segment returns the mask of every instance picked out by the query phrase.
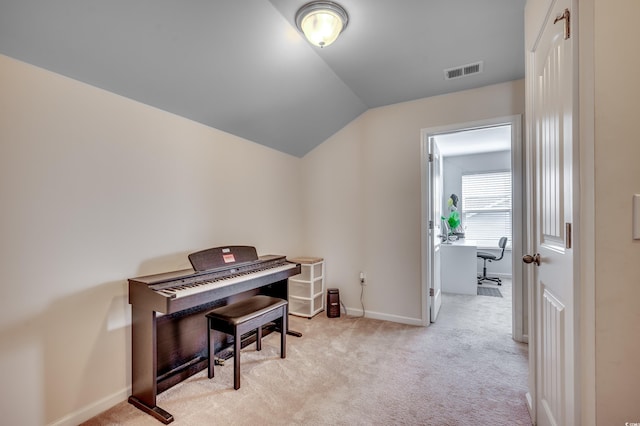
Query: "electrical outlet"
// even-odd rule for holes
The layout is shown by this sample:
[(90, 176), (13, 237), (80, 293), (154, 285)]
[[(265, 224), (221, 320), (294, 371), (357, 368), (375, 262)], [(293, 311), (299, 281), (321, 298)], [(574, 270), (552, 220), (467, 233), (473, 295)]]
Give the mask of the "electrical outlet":
[(364, 273), (365, 272), (360, 272), (360, 282), (362, 286), (366, 285), (366, 277)]

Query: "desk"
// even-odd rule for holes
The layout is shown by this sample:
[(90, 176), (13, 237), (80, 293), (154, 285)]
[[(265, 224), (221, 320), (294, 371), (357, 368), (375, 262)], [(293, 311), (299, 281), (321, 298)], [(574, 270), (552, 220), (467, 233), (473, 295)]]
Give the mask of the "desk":
[(477, 243), (473, 240), (461, 240), (446, 244), (440, 244), (440, 257), (441, 287), (443, 292), (472, 295), (477, 295)]

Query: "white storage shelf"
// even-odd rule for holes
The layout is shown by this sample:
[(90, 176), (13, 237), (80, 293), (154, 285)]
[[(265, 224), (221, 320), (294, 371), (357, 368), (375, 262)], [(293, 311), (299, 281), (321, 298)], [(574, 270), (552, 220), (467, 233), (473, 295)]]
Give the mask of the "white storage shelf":
[(324, 310), (324, 261), (320, 258), (295, 258), (289, 260), (301, 264), (301, 273), (288, 279), (289, 293), (289, 313), (294, 315), (311, 318), (318, 313)]

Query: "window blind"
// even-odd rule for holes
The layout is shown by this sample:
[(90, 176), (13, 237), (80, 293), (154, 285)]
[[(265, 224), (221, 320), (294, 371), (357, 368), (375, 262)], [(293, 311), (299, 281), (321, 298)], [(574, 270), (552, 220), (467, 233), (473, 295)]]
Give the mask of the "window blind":
[(462, 176), (462, 218), (465, 231), (465, 239), (476, 240), (479, 246), (490, 247), (497, 247), (499, 239), (505, 235), (508, 239), (510, 245), (512, 232), (512, 202), (511, 171), (497, 172), (473, 174), (466, 174)]

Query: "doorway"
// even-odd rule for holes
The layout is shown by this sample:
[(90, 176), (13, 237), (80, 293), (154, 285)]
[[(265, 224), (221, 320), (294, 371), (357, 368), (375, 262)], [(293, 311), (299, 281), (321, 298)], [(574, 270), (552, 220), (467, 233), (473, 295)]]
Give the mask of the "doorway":
[[(524, 166), (523, 161), (521, 116), (518, 115), (468, 123), (462, 123), (444, 127), (423, 129), (421, 145), (423, 154), (422, 169), (422, 257), (423, 321), (425, 326), (434, 319), (433, 309), (438, 309), (440, 301), (439, 292), (440, 281), (433, 277), (440, 267), (439, 253), (440, 249), (439, 240), (440, 230), (434, 214), (438, 203), (442, 204), (444, 200), (436, 201), (430, 200), (432, 194), (444, 194), (444, 198), (453, 194), (460, 196), (460, 179), (464, 168), (469, 172), (474, 170), (503, 169), (508, 162), (511, 170), (512, 203), (511, 216), (512, 223), (510, 241), (509, 259), (502, 259), (502, 275), (511, 270), (511, 281), (512, 337), (519, 342), (527, 342), (527, 309), (526, 292), (523, 285), (523, 270), (521, 261), (524, 239), (523, 228), (524, 200), (522, 196)], [(442, 168), (442, 185), (440, 189), (433, 189), (432, 169)], [(437, 166), (430, 163), (435, 157), (431, 153), (435, 145), (442, 157)], [(465, 136), (476, 136), (474, 147), (462, 142)], [(506, 133), (505, 141), (501, 146), (495, 135)], [(503, 151), (500, 155), (491, 155), (487, 152)], [(483, 248), (491, 242), (482, 242)], [(473, 161), (486, 163), (473, 165)], [(479, 140), (482, 135), (488, 139)], [(457, 231), (465, 231), (463, 226)], [(441, 212), (446, 215), (444, 207)], [(474, 156), (467, 155), (473, 152)]]

